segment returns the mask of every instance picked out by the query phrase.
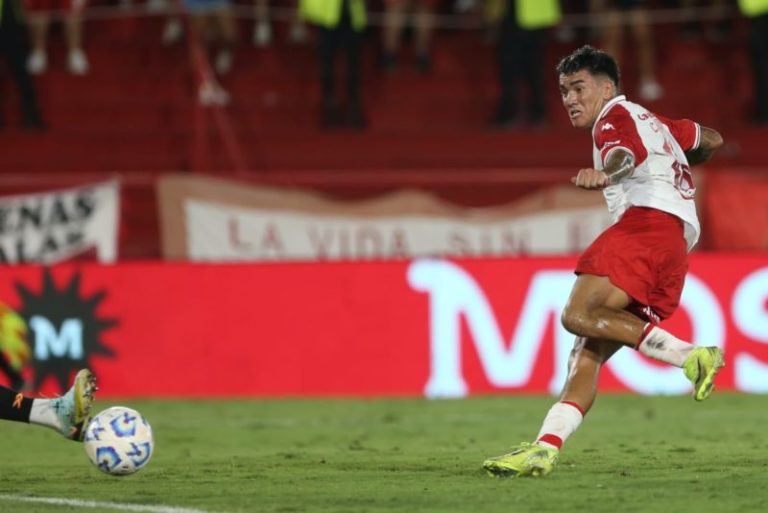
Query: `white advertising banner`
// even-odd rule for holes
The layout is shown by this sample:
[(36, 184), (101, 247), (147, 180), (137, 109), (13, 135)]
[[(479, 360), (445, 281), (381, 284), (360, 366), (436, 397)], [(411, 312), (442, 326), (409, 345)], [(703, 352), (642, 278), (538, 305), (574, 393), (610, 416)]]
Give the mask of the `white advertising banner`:
[(92, 252), (97, 260), (104, 263), (114, 262), (117, 257), (117, 242), (119, 211), (119, 183), (115, 180), (92, 185), (41, 193), (17, 195), (0, 198), (0, 263), (10, 264), (33, 263), (52, 264)]
[(601, 206), (577, 209), (558, 209), (503, 219), (488, 220), (454, 217), (410, 215), (353, 216), (239, 207), (191, 199), (185, 202), (188, 254), (192, 260), (352, 260), (406, 258), (429, 256), (469, 257), (474, 256), (502, 256), (532, 254), (569, 254), (581, 251), (611, 223), (606, 208)]

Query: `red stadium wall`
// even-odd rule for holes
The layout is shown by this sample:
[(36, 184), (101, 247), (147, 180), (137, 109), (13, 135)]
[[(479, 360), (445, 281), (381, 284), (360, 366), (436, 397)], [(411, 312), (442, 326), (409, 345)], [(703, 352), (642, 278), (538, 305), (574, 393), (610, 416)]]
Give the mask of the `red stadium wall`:
[[(39, 382), (38, 392), (55, 394), (74, 368), (89, 364), (99, 376), (103, 396), (166, 396), (405, 395), (456, 396), (482, 393), (555, 392), (564, 378), (564, 366), (573, 337), (559, 327), (558, 318), (572, 281), (572, 258), (456, 261), (434, 260), (356, 263), (236, 265), (137, 263), (106, 266), (88, 264), (57, 267), (49, 271), (36, 267), (5, 268), (0, 297), (28, 321), (35, 359), (29, 377)], [(729, 363), (719, 378), (719, 388), (759, 392), (768, 390), (768, 255), (745, 256), (695, 255), (680, 310), (664, 325), (684, 338), (725, 347)], [(682, 393), (688, 388), (679, 370), (660, 366), (627, 349), (620, 351), (601, 377), (603, 390), (633, 390), (643, 393)]]

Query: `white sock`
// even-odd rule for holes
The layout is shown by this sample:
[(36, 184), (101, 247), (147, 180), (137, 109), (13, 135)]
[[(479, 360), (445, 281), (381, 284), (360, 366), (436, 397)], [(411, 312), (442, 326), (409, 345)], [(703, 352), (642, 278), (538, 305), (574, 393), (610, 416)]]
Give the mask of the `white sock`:
[(56, 430), (60, 429), (61, 425), (55, 411), (52, 407), (52, 399), (34, 399), (32, 402), (29, 422), (32, 424), (46, 426)]
[(558, 402), (552, 406), (545, 418), (538, 435), (536, 439), (538, 444), (560, 449), (565, 441), (579, 426), (583, 419), (582, 409), (574, 403), (568, 402)]
[(644, 330), (644, 336), (638, 345), (637, 349), (640, 353), (652, 358), (678, 367), (682, 367), (684, 362), (694, 346), (691, 344), (679, 339), (670, 333), (657, 326), (654, 326), (649, 323)]

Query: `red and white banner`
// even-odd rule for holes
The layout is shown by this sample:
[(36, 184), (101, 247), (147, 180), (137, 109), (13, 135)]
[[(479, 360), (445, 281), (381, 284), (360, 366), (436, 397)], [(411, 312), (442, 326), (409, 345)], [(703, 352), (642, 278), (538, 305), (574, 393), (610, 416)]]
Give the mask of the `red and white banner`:
[(270, 188), (198, 176), (170, 176), (160, 179), (158, 190), (161, 206), (165, 258), (199, 261), (313, 261), (407, 259), (426, 256), (461, 258), (536, 254), (559, 255), (576, 253), (586, 248), (612, 221), (601, 195), (569, 186), (541, 187), (509, 204), (482, 208), (468, 208), (449, 203), (426, 191), (402, 190), (359, 201), (336, 201), (309, 190)]
[[(424, 395), (432, 397), (459, 397), (471, 394), (506, 392), (556, 393), (562, 384), (573, 337), (562, 329), (558, 320), (574, 278), (572, 257), (452, 261), (434, 258), (399, 262), (227, 265), (139, 263), (104, 266), (93, 264), (59, 266), (50, 271), (37, 267), (5, 268), (0, 296), (29, 323), (35, 362), (30, 377), (43, 393), (65, 385), (74, 369), (88, 364), (97, 372), (104, 396), (339, 396)], [(701, 345), (718, 345), (726, 349), (728, 364), (717, 380), (719, 388), (768, 393), (768, 254), (748, 256), (694, 255), (680, 310), (664, 325), (679, 336)], [(680, 370), (653, 362), (626, 348), (615, 355), (602, 374), (601, 389), (668, 394), (684, 393), (689, 387)]]
[(115, 180), (103, 183), (49, 192), (0, 197), (0, 263), (37, 263), (52, 264), (93, 252), (99, 262), (112, 263), (117, 259), (117, 241), (119, 214), (119, 184)]
[(399, 214), (386, 216), (368, 217), (356, 215), (320, 215), (307, 212), (246, 209), (199, 201), (189, 201), (186, 206), (188, 231), (188, 252), (190, 260), (241, 261), (284, 260), (333, 260), (402, 259), (428, 255), (460, 257), (529, 254), (563, 254), (582, 250), (611, 223), (608, 213), (603, 206), (579, 209), (560, 209), (501, 220)]

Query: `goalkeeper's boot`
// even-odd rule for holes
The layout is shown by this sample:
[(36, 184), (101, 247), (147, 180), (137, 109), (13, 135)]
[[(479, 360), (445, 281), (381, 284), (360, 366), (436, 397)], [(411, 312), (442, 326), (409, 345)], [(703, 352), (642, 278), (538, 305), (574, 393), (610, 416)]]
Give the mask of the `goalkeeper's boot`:
[(512, 452), (485, 460), (482, 466), (489, 474), (500, 477), (536, 477), (548, 475), (554, 469), (559, 457), (559, 449), (530, 443), (524, 443), (514, 448)]
[(95, 377), (89, 369), (82, 369), (77, 374), (71, 388), (62, 396), (52, 400), (51, 405), (57, 415), (60, 425), (59, 430), (66, 438), (81, 442), (88, 423), (91, 406), (97, 389)]
[(725, 364), (723, 352), (719, 347), (696, 347), (691, 352), (686, 359), (683, 365), (683, 370), (686, 377), (694, 386), (694, 399), (697, 401), (702, 401), (709, 397), (714, 388), (714, 379), (717, 373)]

